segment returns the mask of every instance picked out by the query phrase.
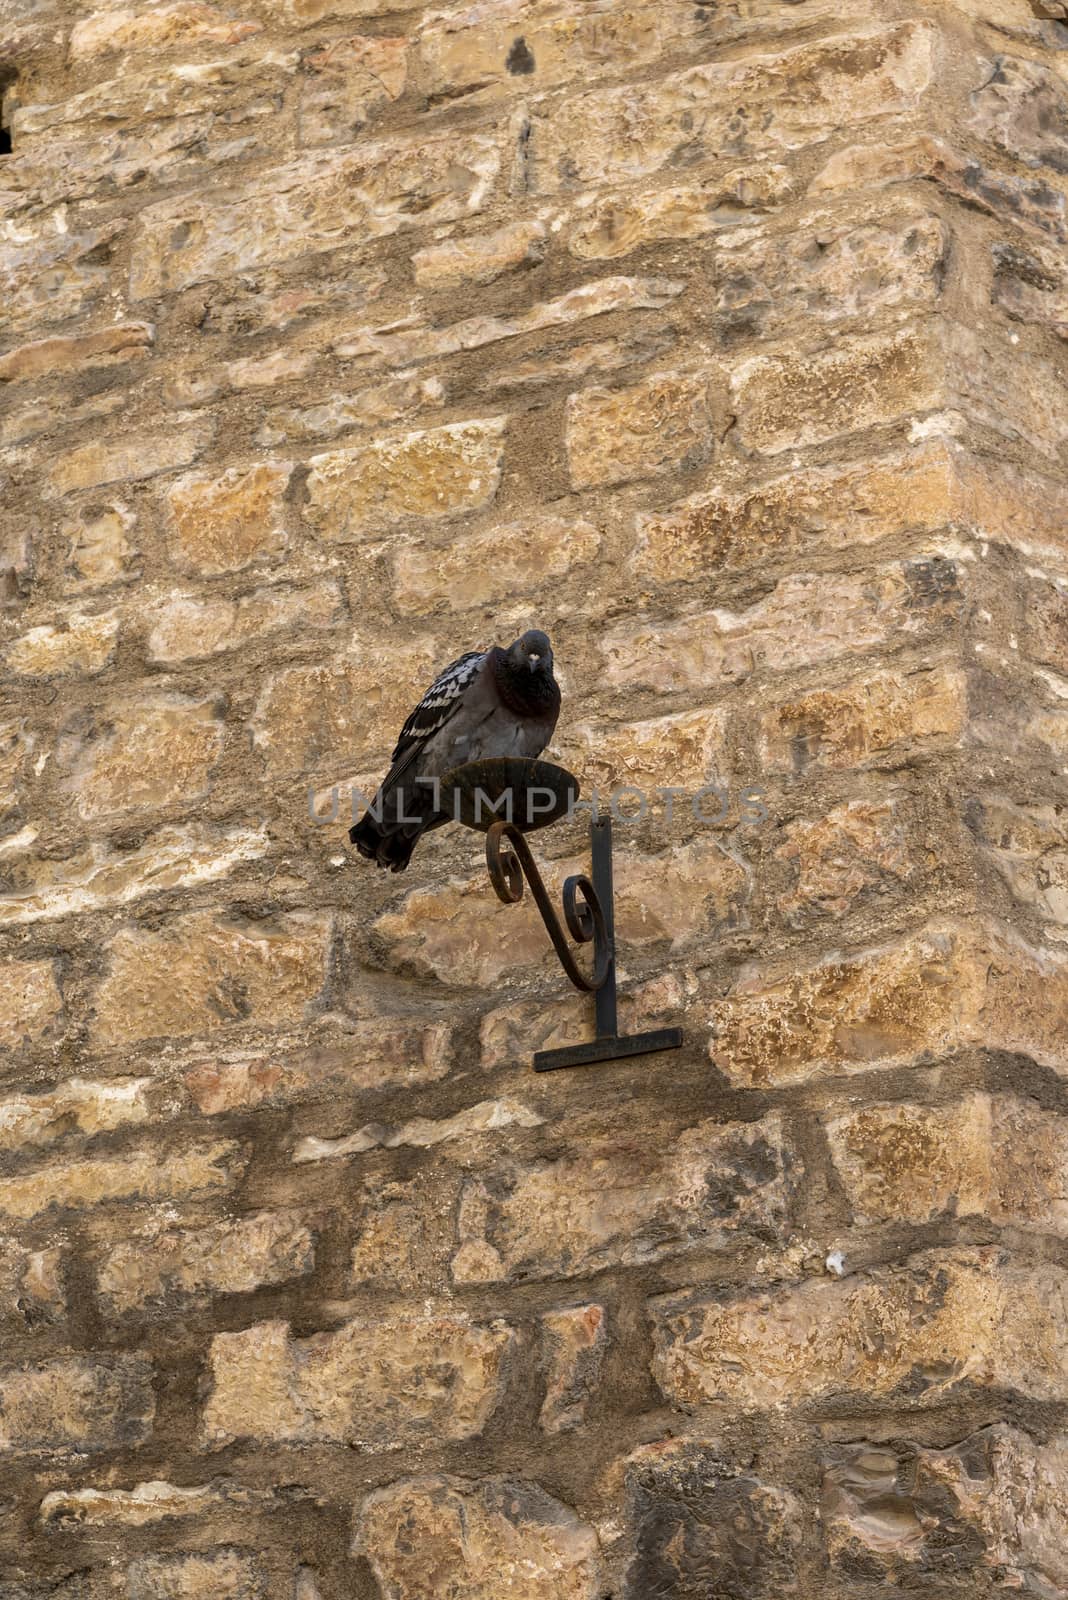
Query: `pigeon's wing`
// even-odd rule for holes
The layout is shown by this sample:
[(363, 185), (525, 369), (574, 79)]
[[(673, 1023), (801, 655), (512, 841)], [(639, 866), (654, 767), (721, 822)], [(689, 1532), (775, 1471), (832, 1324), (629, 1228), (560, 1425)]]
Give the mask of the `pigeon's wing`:
[(485, 657), (485, 652), (475, 651), (464, 654), (441, 672), (409, 715), (401, 731), (391, 759), (391, 769), (385, 782), (390, 783), (403, 773), (423, 748), (428, 740), (442, 728), (458, 710)]

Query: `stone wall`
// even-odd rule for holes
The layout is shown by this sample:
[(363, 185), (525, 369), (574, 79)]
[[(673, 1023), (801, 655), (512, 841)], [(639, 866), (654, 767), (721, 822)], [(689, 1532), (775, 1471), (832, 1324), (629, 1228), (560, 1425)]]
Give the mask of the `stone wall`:
[[(490, 0), (425, 7), (379, 0), (0, 0), (0, 65), (12, 151), (0, 156), (0, 595), (4, 676), (0, 697), (0, 1597), (13, 1600), (844, 1600), (1068, 1594), (1068, 808), (1068, 258), (1068, 28), (1061, 0)], [(553, 751), (592, 784), (727, 788), (721, 822), (699, 824), (685, 800), (616, 830), (624, 1021), (686, 1028), (682, 1052), (536, 1078), (531, 1052), (588, 1034), (590, 1005), (567, 990), (533, 909), (494, 900), (475, 835), (449, 828), (423, 843), (406, 878), (382, 876), (348, 850), (348, 794), (380, 776), (402, 716), (440, 665), (537, 622), (553, 634), (566, 703)], [(553, 885), (588, 854), (578, 821), (537, 840)]]

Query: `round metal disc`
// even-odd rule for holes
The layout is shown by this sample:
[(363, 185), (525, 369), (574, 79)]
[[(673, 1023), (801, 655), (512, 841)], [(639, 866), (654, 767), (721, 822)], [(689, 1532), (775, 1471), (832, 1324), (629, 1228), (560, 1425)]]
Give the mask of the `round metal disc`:
[(485, 832), (497, 821), (510, 821), (523, 833), (543, 828), (569, 813), (578, 799), (580, 791), (579, 781), (565, 769), (545, 761), (514, 758), (498, 758), (467, 763), (453, 769), (440, 780), (441, 808), (465, 826)]

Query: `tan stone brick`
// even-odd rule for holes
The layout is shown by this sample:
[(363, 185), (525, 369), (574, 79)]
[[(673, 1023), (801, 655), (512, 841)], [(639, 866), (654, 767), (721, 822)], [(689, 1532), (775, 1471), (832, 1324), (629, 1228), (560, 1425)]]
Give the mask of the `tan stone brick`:
[(393, 525), (410, 518), (437, 519), (477, 511), (494, 499), (500, 480), (507, 418), (498, 415), (385, 438), (361, 447), (311, 457), (305, 518), (321, 537), (328, 540), (359, 539), (377, 527)]
[(619, 258), (646, 244), (669, 240), (698, 238), (716, 231), (727, 221), (737, 221), (738, 210), (767, 210), (790, 198), (798, 185), (786, 167), (770, 164), (760, 168), (744, 167), (698, 184), (655, 189), (644, 193), (623, 192), (606, 197), (596, 194), (580, 198), (572, 214), (574, 221), (568, 237), (568, 251), (579, 259), (608, 260)]
[(153, 1118), (152, 1080), (147, 1078), (121, 1078), (110, 1080), (92, 1081), (74, 1077), (63, 1081), (46, 1091), (0, 1099), (0, 1148), (18, 1149), (25, 1145), (48, 1144), (74, 1130), (90, 1136), (124, 1126), (142, 1125)]
[(459, 1312), (437, 1315), (401, 1314), (347, 1323), (335, 1331), (294, 1340), (285, 1321), (263, 1322), (241, 1332), (215, 1335), (210, 1356), (211, 1387), (203, 1414), (202, 1442), (210, 1450), (247, 1437), (268, 1441), (348, 1443), (365, 1451), (412, 1447), (422, 1442), (471, 1439), (480, 1433), (498, 1403), (502, 1364), (513, 1339), (512, 1330), (502, 1321), (481, 1325)]
[(367, 1558), (385, 1600), (474, 1600), (502, 1592), (502, 1575), (506, 1575), (508, 1600), (588, 1600), (601, 1589), (597, 1536), (594, 1529), (536, 1485), (513, 1479), (487, 1478), (474, 1485), (469, 1480), (439, 1476), (401, 1480), (367, 1496), (360, 1511), (353, 1551)]
[(411, 258), (416, 284), (425, 289), (451, 288), (467, 283), (486, 284), (517, 268), (536, 265), (544, 260), (549, 232), (544, 222), (535, 219), (510, 223), (488, 234), (471, 235), (428, 246), (415, 252)]
[(432, 1148), (440, 1144), (496, 1132), (509, 1127), (529, 1128), (541, 1125), (544, 1119), (520, 1102), (507, 1098), (479, 1102), (449, 1117), (437, 1119), (421, 1117), (393, 1126), (378, 1123), (366, 1124), (354, 1133), (336, 1138), (306, 1136), (297, 1141), (293, 1153), (294, 1163), (304, 1163), (344, 1158), (378, 1148), (391, 1149), (406, 1146), (423, 1149)]
[(971, 1045), (1026, 1053), (1062, 1072), (1068, 1068), (1062, 1031), (1068, 999), (1068, 962), (1063, 955), (1031, 947), (996, 925), (937, 924), (892, 944), (825, 961), (781, 977), (751, 969), (740, 976), (728, 997), (713, 1007), (711, 1055), (732, 1082), (752, 1086), (804, 1081), (813, 1076), (915, 1063)]
[(323, 440), (355, 428), (381, 427), (410, 417), (426, 409), (438, 409), (444, 404), (445, 392), (441, 380), (436, 377), (422, 378), (410, 375), (386, 379), (350, 395), (332, 394), (316, 405), (287, 407), (270, 413), (257, 434), (257, 441), (269, 447), (296, 440)]
[(498, 174), (500, 156), (496, 140), (483, 134), (449, 135), (361, 145), (357, 150), (318, 151), (277, 167), (259, 181), (246, 180), (239, 193), (218, 197), (203, 192), (167, 199), (145, 208), (140, 214), (130, 282), (131, 298), (137, 300), (341, 245), (353, 237), (385, 237), (406, 226), (446, 222), (479, 212), (488, 201)]
[(134, 1354), (69, 1356), (34, 1366), (0, 1372), (0, 1447), (17, 1453), (71, 1451), (82, 1453), (127, 1447), (141, 1443), (150, 1435), (155, 1408), (151, 1382), (153, 1369), (146, 1357)]
[(1060, 1355), (1068, 1321), (1065, 1273), (1050, 1265), (1013, 1267), (998, 1249), (963, 1249), (919, 1254), (903, 1264), (833, 1281), (813, 1281), (725, 1301), (688, 1295), (650, 1301), (654, 1330), (654, 1376), (671, 1402), (687, 1406), (717, 1402), (743, 1409), (795, 1404), (837, 1395), (934, 1402), (967, 1384), (994, 1389), (1012, 1388), (1039, 1400), (1061, 1399), (1067, 1385)]
[(456, 1170), (423, 1167), (413, 1173), (407, 1182), (383, 1184), (377, 1178), (365, 1184), (356, 1213), (356, 1235), (351, 1257), (351, 1280), (356, 1289), (374, 1288), (394, 1293), (440, 1294), (449, 1283), (448, 1267), (454, 1244), (454, 1212), (459, 1198), (460, 1178)]
[(126, 1600), (263, 1600), (266, 1592), (252, 1555), (243, 1551), (226, 1548), (204, 1552), (141, 1556), (132, 1561), (126, 1569)]
[(29, 733), (25, 721), (21, 719), (17, 721), (0, 720), (0, 816), (6, 815), (18, 804), (22, 793), (25, 764), (32, 746), (32, 737)]
[(1061, 339), (1068, 339), (1068, 280), (1064, 275), (1060, 254), (1034, 245), (1025, 250), (1014, 244), (1000, 243), (992, 248), (995, 275), (992, 293), (993, 301), (1015, 321), (1049, 326)]
[[(623, 783), (645, 790), (651, 807), (657, 803), (655, 792), (658, 786), (697, 789), (725, 774), (727, 756), (726, 739), (727, 715), (721, 708), (705, 708), (669, 716), (621, 724), (578, 724), (558, 740), (564, 765), (579, 773), (587, 796), (593, 786), (601, 792), (606, 807), (611, 789)], [(675, 800), (672, 811), (688, 806), (686, 798)]]
[(1048, 168), (1063, 174), (1068, 168), (1068, 97), (1063, 78), (1042, 63), (999, 53), (996, 72), (991, 72), (971, 97), (971, 129), (1026, 166)]
[(237, 865), (262, 858), (270, 848), (266, 829), (218, 829), (197, 825), (160, 829), (141, 847), (124, 851), (97, 840), (70, 856), (46, 859), (30, 852), (4, 865), (5, 891), (0, 897), (0, 927), (18, 925), (126, 904), (150, 894), (212, 882), (229, 876)]
[(0, 280), (5, 302), (5, 320), (10, 331), (35, 330), (43, 323), (52, 323), (90, 314), (102, 302), (109, 279), (109, 268), (98, 259), (123, 231), (125, 223), (115, 219), (100, 227), (71, 229), (69, 217), (60, 208), (36, 220), (32, 226), (19, 230), (15, 238), (5, 244)]
[(270, 15), (284, 23), (303, 27), (329, 19), (364, 18), (413, 9), (418, 6), (418, 0), (267, 0)]
[(947, 666), (911, 669), (894, 673), (873, 670), (836, 688), (816, 689), (770, 709), (760, 718), (759, 759), (767, 772), (799, 773), (811, 767), (838, 769), (904, 761), (911, 751), (959, 743), (967, 721), (967, 684), (963, 673)]
[(939, 1215), (985, 1215), (998, 1222), (1060, 1235), (1068, 1231), (1068, 1123), (1027, 1101), (981, 1094), (963, 1102), (939, 1107), (877, 1105), (833, 1119), (827, 1128), (833, 1158), (859, 1223), (898, 1220), (925, 1222)]
[(121, 930), (107, 946), (108, 972), (96, 995), (94, 1035), (98, 1043), (121, 1044), (144, 1038), (205, 1033), (244, 1023), (258, 1028), (298, 1022), (324, 986), (331, 919), (311, 913), (288, 913), (274, 921), (254, 922), (199, 911), (172, 921), (163, 932)]
[(403, 94), (407, 75), (408, 38), (359, 35), (333, 40), (325, 48), (304, 58), (303, 67), (310, 74), (302, 90), (299, 113), (301, 142), (308, 147), (350, 140), (379, 112)]
[(883, 894), (897, 885), (911, 884), (918, 878), (926, 857), (894, 800), (878, 801), (855, 800), (843, 803), (814, 818), (799, 819), (784, 827), (782, 843), (774, 850), (775, 858), (786, 862), (792, 878), (788, 890), (776, 896), (776, 911), (789, 925), (800, 927), (818, 917), (840, 917), (869, 892)]
[(546, 1375), (546, 1393), (539, 1415), (539, 1423), (543, 1431), (552, 1434), (573, 1430), (584, 1423), (588, 1404), (598, 1388), (607, 1340), (607, 1326), (604, 1307), (596, 1302), (545, 1313), (541, 1318), (543, 1365)]
[(262, 25), (250, 20), (236, 20), (226, 12), (199, 0), (174, 0), (147, 11), (121, 8), (97, 12), (77, 22), (70, 33), (69, 50), (72, 61), (81, 61), (116, 52), (154, 52), (174, 46), (185, 47), (202, 43), (217, 45), (232, 44), (261, 30)]
[(136, 526), (136, 517), (123, 503), (116, 501), (87, 505), (63, 524), (62, 531), (68, 542), (67, 570), (75, 588), (94, 588), (128, 578), (137, 552), (130, 536)]
[(218, 477), (207, 474), (186, 475), (171, 486), (166, 495), (171, 525), (171, 550), (175, 563), (187, 571), (207, 574), (239, 570), (256, 559), (276, 555), (286, 544), (284, 497), (291, 469), (288, 463), (264, 462), (246, 470), (231, 468)]
[(154, 339), (154, 326), (143, 322), (120, 323), (96, 333), (70, 337), (53, 337), (34, 341), (10, 351), (0, 359), (0, 384), (30, 380), (81, 367), (105, 367), (145, 358), (150, 352)]
[(213, 700), (193, 701), (175, 695), (117, 705), (111, 708), (90, 737), (67, 740), (60, 754), (70, 769), (69, 785), (75, 795), (79, 814), (85, 820), (195, 801), (209, 792), (214, 768), (222, 749), (224, 733), (218, 705)]
[(306, 1274), (314, 1264), (314, 1237), (298, 1212), (264, 1212), (198, 1229), (152, 1230), (129, 1242), (120, 1242), (108, 1251), (98, 1273), (99, 1292), (108, 1311), (121, 1314), (132, 1309), (162, 1311), (214, 1294), (244, 1293)]
[(242, 1488), (231, 1479), (190, 1487), (178, 1486), (162, 1480), (151, 1480), (134, 1485), (130, 1490), (115, 1488), (93, 1488), (50, 1491), (41, 1501), (39, 1519), (42, 1525), (64, 1529), (82, 1527), (105, 1529), (111, 1527), (137, 1528), (172, 1519), (210, 1514), (231, 1506), (247, 1508), (270, 1502), (271, 1494)]
[(448, 1074), (452, 1061), (452, 1039), (449, 1025), (385, 1017), (368, 1019), (352, 1024), (350, 1037), (342, 1044), (288, 1046), (266, 1055), (263, 1050), (215, 1051), (209, 1059), (195, 1060), (183, 1071), (185, 1085), (199, 1111), (206, 1115), (299, 1101), (310, 1103), (347, 1093), (380, 1088), (409, 1088), (438, 1081)]
[(518, 523), (498, 524), (486, 534), (467, 535), (453, 545), (443, 547), (421, 544), (399, 549), (392, 557), (396, 603), (406, 613), (424, 614), (445, 608), (450, 611), (531, 592), (548, 580), (566, 577), (595, 558), (601, 546), (601, 537), (593, 523), (553, 517), (537, 517)]
[(793, 149), (828, 138), (835, 130), (915, 106), (933, 79), (935, 40), (933, 31), (914, 22), (863, 33), (843, 34), (773, 56), (704, 64), (662, 78), (654, 84), (593, 91), (534, 114), (529, 153), (538, 189), (547, 194), (576, 183), (626, 183), (679, 161), (693, 162), (726, 149), (752, 154)]
[(8, 961), (0, 964), (0, 991), (4, 996), (4, 1004), (0, 1011), (0, 1047), (12, 1050), (27, 1042), (34, 1042), (43, 1038), (51, 1031), (62, 1008), (62, 999), (54, 963), (49, 959)]
[(0, 1330), (5, 1334), (22, 1334), (63, 1321), (67, 1310), (62, 1278), (62, 1250), (57, 1247), (34, 1249), (10, 1238), (0, 1238)]
[(567, 451), (572, 482), (575, 488), (596, 487), (656, 475), (700, 462), (712, 452), (713, 432), (708, 379), (663, 372), (627, 389), (588, 389), (569, 396), (567, 416)]
[(762, 671), (794, 669), (932, 631), (941, 631), (963, 608), (967, 568), (937, 550), (915, 560), (867, 570), (863, 575), (799, 574), (782, 578), (768, 596), (740, 613), (721, 609), (690, 614), (676, 622), (653, 620), (628, 621), (608, 630), (601, 641), (606, 681), (616, 687), (649, 686), (662, 692), (715, 688)]
[(966, 815), (970, 827), (1006, 882), (1015, 900), (1061, 927), (1068, 927), (1068, 819), (1061, 807), (1053, 805), (1019, 806), (1004, 798), (994, 796), (970, 801)]
[(188, 465), (197, 458), (211, 437), (212, 425), (206, 421), (175, 425), (165, 433), (140, 435), (87, 444), (59, 457), (51, 471), (51, 482), (59, 494), (115, 483), (141, 480)]
[(50, 1207), (78, 1208), (131, 1199), (163, 1201), (228, 1189), (237, 1183), (246, 1161), (232, 1140), (191, 1146), (182, 1154), (162, 1155), (158, 1148), (147, 1147), (131, 1155), (51, 1163), (47, 1168), (29, 1171), (0, 1180), (0, 1213), (27, 1219), (47, 1211)]
[(260, 589), (237, 599), (202, 599), (189, 595), (174, 595), (158, 604), (149, 615), (151, 627), (147, 641), (148, 655), (155, 661), (172, 662), (211, 656), (230, 650), (243, 648), (275, 633), (300, 630), (300, 636), (306, 638), (311, 630), (326, 630), (337, 624), (344, 614), (338, 585), (325, 581), (313, 587), (278, 587)]
[(844, 342), (827, 351), (753, 356), (738, 367), (731, 379), (732, 408), (736, 417), (739, 438), (745, 448), (771, 454), (828, 440), (837, 435), (890, 422), (909, 413), (935, 408), (945, 402), (944, 360), (935, 338), (923, 328), (913, 328)]
[(21, 676), (44, 677), (72, 674), (93, 675), (102, 671), (113, 658), (119, 634), (120, 618), (115, 610), (95, 614), (71, 613), (59, 624), (43, 624), (30, 629), (15, 641), (5, 653), (8, 670)]
[(803, 1175), (800, 1159), (790, 1147), (778, 1114), (751, 1124), (702, 1122), (674, 1135), (665, 1129), (638, 1147), (621, 1149), (615, 1139), (587, 1134), (582, 1154), (525, 1165), (503, 1162), (466, 1184), (460, 1207), (458, 1229), (460, 1246), (453, 1263), (453, 1279), (461, 1284), (589, 1275), (606, 1267), (674, 1256), (692, 1249), (727, 1249), (743, 1241), (751, 1230), (763, 1237), (782, 1234), (788, 1227), (794, 1192)]

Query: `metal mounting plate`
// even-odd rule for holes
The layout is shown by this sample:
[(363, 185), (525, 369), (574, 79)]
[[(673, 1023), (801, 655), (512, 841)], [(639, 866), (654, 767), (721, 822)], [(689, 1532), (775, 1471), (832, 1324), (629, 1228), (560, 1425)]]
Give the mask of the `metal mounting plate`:
[(606, 1062), (680, 1047), (683, 1042), (682, 1029), (667, 1028), (629, 1036), (600, 1038), (581, 1044), (548, 1051), (535, 1052), (533, 1059), (534, 1069), (540, 1073), (569, 1067)]

